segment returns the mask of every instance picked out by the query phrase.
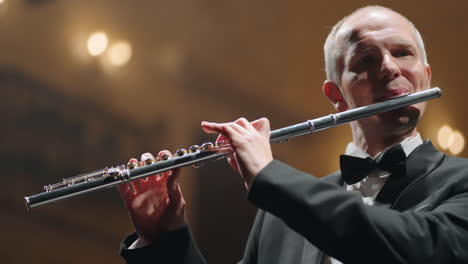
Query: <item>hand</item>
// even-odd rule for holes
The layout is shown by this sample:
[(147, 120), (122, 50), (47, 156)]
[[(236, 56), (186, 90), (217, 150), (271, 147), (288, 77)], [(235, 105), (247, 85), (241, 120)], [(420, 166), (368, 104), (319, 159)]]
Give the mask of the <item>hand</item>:
[[(128, 211), (140, 240), (140, 244), (148, 244), (155, 240), (160, 233), (177, 230), (185, 226), (186, 222), (185, 203), (179, 184), (179, 168), (171, 171), (167, 171), (157, 175), (153, 175), (146, 178), (137, 180), (119, 185), (118, 189)], [(141, 156), (141, 164), (145, 164), (146, 159), (154, 160), (152, 153), (146, 153)], [(166, 150), (158, 153), (159, 159), (164, 154), (172, 156), (170, 152)], [(133, 158), (128, 163), (138, 166), (138, 160)]]
[(238, 171), (245, 182), (246, 188), (249, 189), (256, 175), (269, 163), (273, 160), (273, 158), (270, 143), (270, 128), (269, 119), (263, 118), (256, 120), (251, 123), (244, 118), (241, 118), (233, 122), (227, 123), (214, 123), (203, 121), (201, 125), (203, 129), (206, 133), (218, 133), (222, 134), (218, 137), (217, 141), (224, 140), (228, 140), (233, 148), (234, 152), (233, 158), (228, 159), (229, 164), (236, 170)]

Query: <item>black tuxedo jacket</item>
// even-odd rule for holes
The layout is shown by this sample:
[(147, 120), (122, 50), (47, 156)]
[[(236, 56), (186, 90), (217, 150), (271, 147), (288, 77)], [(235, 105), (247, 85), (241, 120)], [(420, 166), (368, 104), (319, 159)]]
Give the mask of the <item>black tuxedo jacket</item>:
[[(445, 155), (434, 148), (430, 142), (425, 142), (411, 153), (407, 160), (406, 175), (392, 175), (377, 196), (376, 201), (388, 205), (387, 207), (374, 207), (363, 204), (359, 193), (344, 191), (343, 182), (339, 171), (319, 180), (278, 161), (274, 161), (261, 171), (254, 181), (249, 192), (249, 200), (260, 209), (257, 215), (248, 240), (243, 260), (239, 263), (248, 264), (263, 264), (286, 263), (290, 264), (326, 263), (327, 256), (332, 256), (344, 263), (468, 263), (468, 160)], [(147, 247), (130, 250), (126, 249), (136, 238), (135, 234), (128, 237), (121, 245), (121, 255), (130, 263), (205, 263), (193, 240), (189, 230), (185, 229), (166, 234), (158, 241)]]

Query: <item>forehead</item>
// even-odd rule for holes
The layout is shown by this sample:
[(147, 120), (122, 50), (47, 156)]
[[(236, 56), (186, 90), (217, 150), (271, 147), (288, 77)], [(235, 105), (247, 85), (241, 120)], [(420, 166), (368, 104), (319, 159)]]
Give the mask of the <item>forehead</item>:
[(369, 44), (375, 45), (388, 43), (401, 45), (416, 46), (416, 41), (413, 28), (405, 18), (398, 14), (390, 11), (376, 9), (378, 10), (364, 10), (353, 15), (346, 19), (336, 35), (336, 42), (338, 47), (341, 47), (341, 55), (343, 55), (352, 47), (361, 46)]

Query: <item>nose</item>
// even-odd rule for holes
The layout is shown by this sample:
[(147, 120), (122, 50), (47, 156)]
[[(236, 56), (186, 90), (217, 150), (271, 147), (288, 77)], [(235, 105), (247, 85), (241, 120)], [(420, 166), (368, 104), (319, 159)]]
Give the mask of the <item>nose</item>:
[(391, 54), (385, 54), (382, 59), (381, 68), (379, 74), (379, 79), (382, 80), (389, 81), (394, 79), (401, 75), (401, 72), (399, 67)]

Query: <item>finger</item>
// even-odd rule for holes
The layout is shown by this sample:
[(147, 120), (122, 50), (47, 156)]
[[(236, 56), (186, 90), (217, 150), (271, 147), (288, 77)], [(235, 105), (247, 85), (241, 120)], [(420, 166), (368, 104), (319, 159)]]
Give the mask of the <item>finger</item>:
[(239, 173), (240, 173), (240, 172), (237, 160), (234, 156), (232, 157), (228, 157), (227, 159), (228, 163), (232, 169), (233, 169)]
[[(146, 152), (141, 155), (140, 162), (140, 166), (143, 166), (152, 164), (156, 162), (157, 161), (153, 155), (152, 153)], [(138, 185), (148, 181), (149, 180), (154, 180), (158, 177), (155, 175), (150, 175), (150, 176), (140, 179), (133, 181), (136, 183), (133, 185)]]
[(123, 200), (125, 201), (129, 199), (134, 196), (135, 192), (133, 187), (129, 187), (133, 185), (129, 185), (132, 183), (123, 183), (119, 185), (118, 186), (118, 190)]
[(235, 122), (225, 123), (216, 123), (204, 121), (202, 121), (201, 126), (202, 124), (202, 129), (207, 133), (219, 133), (223, 134), (227, 136), (228, 131), (228, 128), (230, 128), (237, 132), (241, 134), (246, 134), (247, 130)]
[(219, 150), (223, 149), (226, 150), (230, 148), (231, 148), (230, 140), (223, 135), (221, 133), (217, 138), (215, 142), (215, 145), (217, 145)]
[(244, 118), (239, 118), (241, 119), (236, 120), (236, 122), (247, 130), (255, 133), (257, 132), (263, 136), (268, 136), (269, 138), (270, 132), (270, 124), (268, 119), (266, 118), (261, 118), (251, 122)]
[(207, 122), (205, 121), (201, 123), (203, 127), (205, 131), (205, 132), (209, 132), (213, 131), (221, 134), (231, 143), (231, 147), (235, 148), (237, 144), (239, 147), (239, 143), (245, 141), (244, 137), (250, 132), (238, 124), (233, 122), (231, 123), (226, 123), (222, 124)]
[(162, 151), (158, 152), (158, 156), (161, 160), (165, 160), (171, 157), (172, 157), (172, 153), (168, 150), (160, 150)]
[(229, 141), (230, 136), (227, 134), (226, 127), (224, 127), (220, 124), (212, 123), (213, 122), (202, 121), (201, 125), (204, 132), (207, 133), (211, 134), (212, 133), (217, 133), (219, 134), (217, 139), (216, 142), (225, 141)]
[(245, 181), (245, 167), (243, 164), (242, 160), (238, 159), (236, 154), (235, 152), (233, 156), (228, 158), (228, 162), (231, 167), (239, 174), (244, 181)]
[[(121, 196), (124, 200), (129, 199), (136, 194), (136, 190), (134, 184), (133, 186), (133, 182), (127, 182), (129, 183), (124, 183), (119, 185), (118, 187), (119, 193), (120, 191)], [(128, 161), (127, 165), (127, 169), (132, 169), (138, 167), (138, 160), (134, 158), (132, 158)]]
[(268, 119), (266, 118), (261, 118), (252, 122), (252, 126), (261, 134), (264, 136), (269, 136), (270, 134), (270, 123)]
[(242, 117), (238, 119), (234, 122), (237, 124), (248, 130), (253, 130), (251, 129), (255, 130), (255, 129), (252, 125), (246, 118)]
[(132, 169), (140, 166), (139, 165), (137, 158), (136, 160), (136, 158), (132, 158), (128, 161), (127, 165), (127, 169)]
[(211, 129), (211, 127), (209, 127), (207, 123), (209, 123), (210, 122), (202, 121), (201, 126), (202, 124), (202, 128), (205, 133), (219, 133), (216, 140), (215, 139), (215, 143), (225, 142), (229, 142), (229, 140), (227, 136), (221, 133)]
[(180, 168), (177, 168), (172, 171), (172, 173), (167, 176), (166, 187), (167, 185), (167, 194), (169, 199), (169, 203), (174, 205), (178, 204), (181, 199), (182, 199), (182, 195), (179, 183)]
[(269, 124), (269, 120), (267, 118), (263, 117), (264, 118), (260, 118), (251, 122), (252, 125), (256, 128), (257, 128), (263, 124), (264, 122), (268, 122)]
[(229, 127), (230, 127), (238, 133), (242, 135), (243, 135), (247, 134), (249, 129), (253, 129), (255, 130), (245, 118), (242, 118), (240, 122), (240, 124), (236, 122), (231, 123)]
[(245, 137), (248, 132), (246, 129), (235, 123), (233, 123), (233, 124), (224, 128), (225, 130), (225, 134), (231, 144), (231, 146), (235, 151), (235, 148), (240, 146), (245, 141)]
[[(202, 128), (205, 133), (223, 133), (224, 131), (224, 129), (222, 129), (222, 125), (224, 124), (218, 123), (210, 122), (206, 121), (202, 121), (201, 124)], [(223, 123), (225, 124), (227, 123)]]
[[(182, 198), (182, 196), (179, 184), (179, 176), (180, 168), (175, 168), (177, 169), (167, 171), (162, 173), (162, 178), (160, 179), (165, 181), (166, 185), (165, 187), (167, 191), (166, 191), (169, 203), (168, 206), (176, 208), (179, 204), (179, 203)], [(171, 152), (167, 150), (163, 150), (158, 153), (158, 157), (162, 160), (169, 159), (167, 158), (172, 158), (173, 156)]]
[[(158, 154), (158, 159), (161, 160), (166, 160), (173, 157), (172, 153), (168, 150), (161, 150)], [(160, 177), (165, 177), (169, 176), (173, 173), (172, 170), (171, 170), (164, 172), (160, 174)]]
[(142, 165), (146, 165), (154, 163), (156, 160), (152, 154), (148, 152), (141, 154), (141, 163)]
[(217, 143), (225, 141), (226, 142), (228, 142), (229, 141), (227, 137), (222, 134), (219, 134), (215, 142)]
[(262, 118), (255, 120), (251, 122), (248, 122), (248, 120), (244, 118), (241, 118), (235, 122), (240, 124), (248, 130), (254, 131), (258, 132), (263, 135), (269, 135), (270, 129), (269, 120), (266, 118)]

